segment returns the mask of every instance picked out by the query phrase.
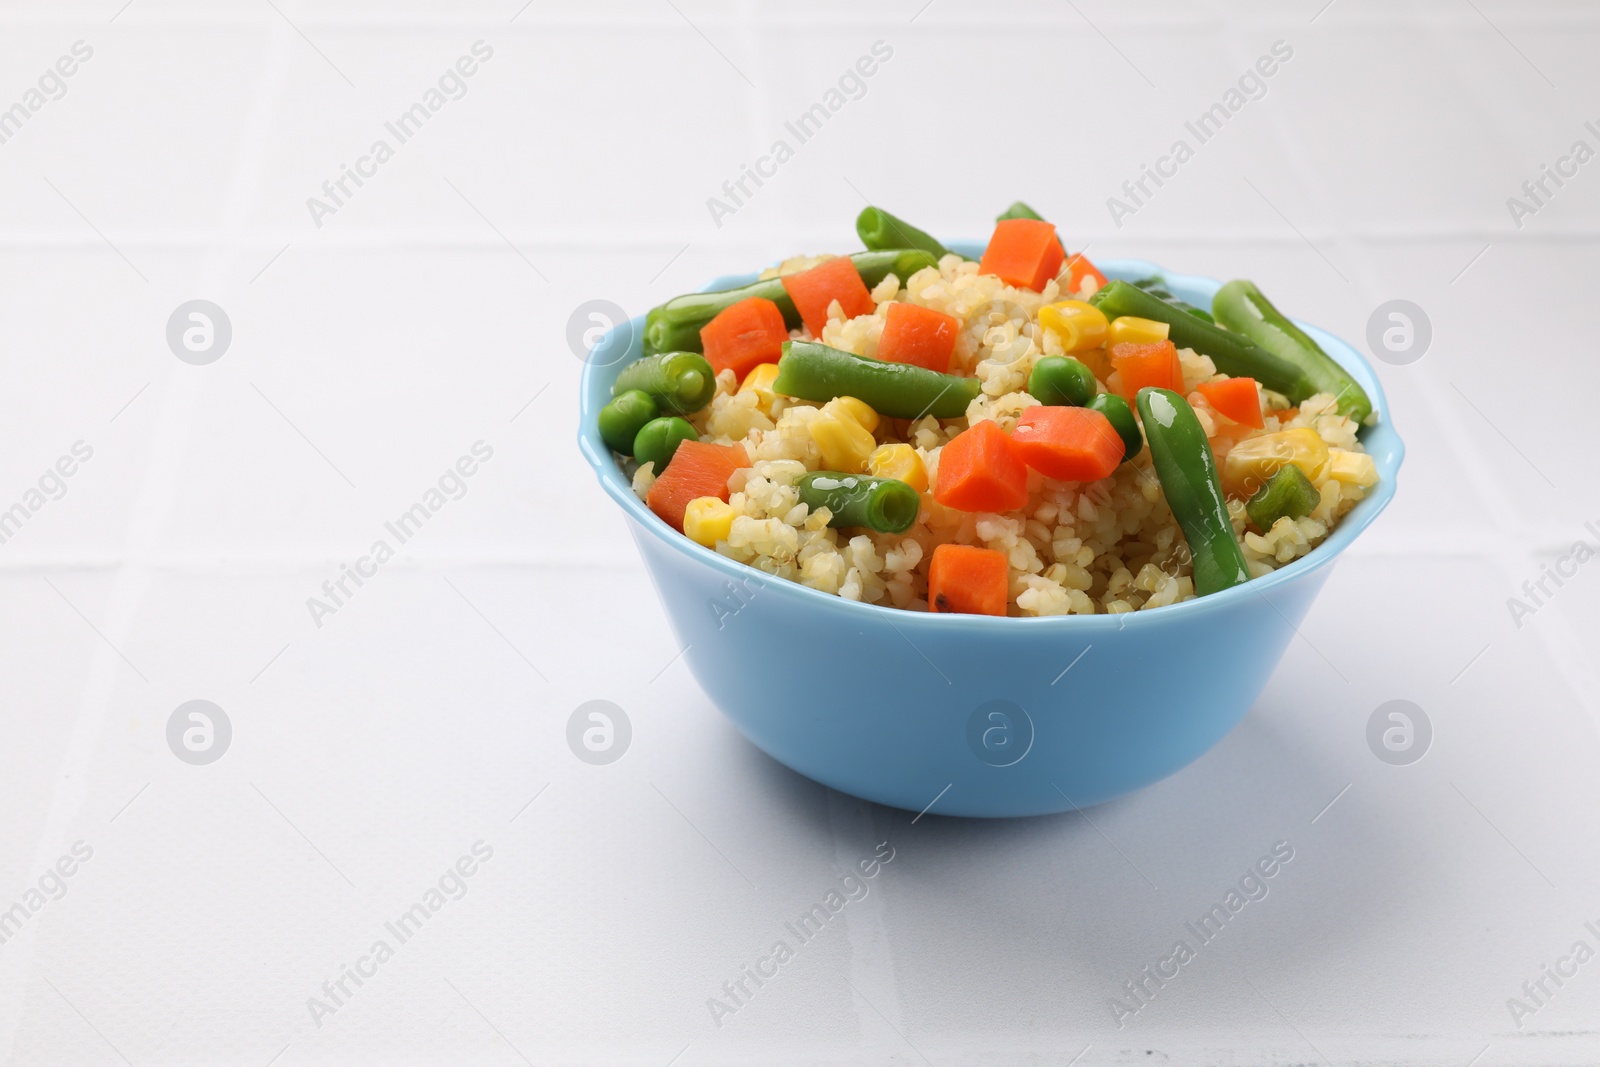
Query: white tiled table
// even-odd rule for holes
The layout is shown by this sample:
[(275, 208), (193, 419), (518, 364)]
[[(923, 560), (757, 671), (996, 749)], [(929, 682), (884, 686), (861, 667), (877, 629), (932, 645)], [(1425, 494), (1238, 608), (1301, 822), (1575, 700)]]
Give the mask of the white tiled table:
[[(1518, 628), (1505, 602), (1600, 519), (1594, 451), (1600, 162), (1590, 162), (1518, 230), (1504, 202), (1600, 119), (1600, 14), (1587, 4), (1471, 2), (1198, 5), (742, 4), (420, 4), (71, 0), (0, 7), (0, 108), (12, 104), (81, 39), (94, 54), (0, 149), (0, 511), (82, 440), (94, 455), (0, 547), (4, 770), (0, 777), (0, 905), (28, 912), (0, 949), (0, 1061), (22, 1064), (775, 1063), (1594, 1064), (1600, 1057), (1600, 962), (1587, 962), (1518, 1028), (1506, 1003), (1600, 924), (1595, 775), (1600, 566), (1586, 566)], [(568, 315), (599, 297), (635, 312), (712, 277), (802, 250), (845, 250), (864, 195), (943, 235), (982, 237), (993, 211), (1023, 196), (1100, 255), (1148, 257), (1181, 271), (1258, 278), (1284, 307), (1359, 342), (1375, 306), (1402, 297), (1427, 309), (1435, 341), (1421, 362), (1382, 370), (1408, 456), (1396, 505), (1344, 560), (1257, 707), (1217, 749), (1167, 782), (1086, 815), (983, 824), (874, 808), (801, 780), (744, 744), (689, 678), (620, 519), (577, 456)], [(1279, 39), (1293, 58), (1120, 229), (1105, 204)], [(706, 1003), (882, 841), (895, 850), (868, 890), (719, 1026)], [(1118, 1029), (1109, 1003), (1279, 841), (1295, 855), (1226, 929)], [(479, 440), (494, 454), (389, 564), (317, 627), (305, 606)], [(880, 39), (893, 56), (720, 228), (705, 203)], [(480, 39), (493, 56), (319, 228), (305, 206)], [(625, 707), (635, 738), (620, 763), (588, 767), (564, 743), (568, 715), (591, 698)], [(1367, 716), (1400, 697), (1426, 709), (1435, 737), (1421, 762), (1394, 768), (1367, 750)], [(232, 347), (208, 367), (180, 363), (163, 336), (174, 307), (201, 297), (227, 310)], [(234, 736), (220, 762), (190, 767), (167, 749), (167, 717), (192, 698), (225, 708)], [(386, 930), (478, 844), (493, 855), (404, 944)], [(383, 937), (395, 953), (334, 1000), (322, 990)]]

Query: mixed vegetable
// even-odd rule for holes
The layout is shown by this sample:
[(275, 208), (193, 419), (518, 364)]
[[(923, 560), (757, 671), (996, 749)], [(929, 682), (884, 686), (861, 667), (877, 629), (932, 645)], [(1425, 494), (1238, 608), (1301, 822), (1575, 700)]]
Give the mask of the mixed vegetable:
[[(1262, 533), (1313, 514), (1327, 480), (1367, 488), (1378, 480), (1373, 460), (1363, 452), (1330, 446), (1306, 425), (1266, 432), (1269, 414), (1281, 425), (1310, 397), (1331, 393), (1337, 414), (1370, 422), (1373, 404), (1357, 381), (1271, 304), (1252, 282), (1237, 279), (1219, 289), (1208, 311), (1179, 300), (1160, 277), (1109, 280), (1083, 254), (1069, 254), (1053, 226), (1020, 201), (1001, 214), (975, 269), (1015, 289), (1064, 294), (1037, 309), (1035, 340), (1061, 354), (1038, 355), (1027, 369), (1025, 406), (1006, 424), (979, 415), (984, 382), (955, 368), (964, 322), (933, 308), (896, 299), (883, 310), (873, 357), (821, 342), (829, 323), (877, 313), (873, 292), (892, 275), (899, 283), (955, 254), (928, 233), (873, 205), (860, 212), (856, 230), (866, 250), (723, 291), (678, 296), (647, 314), (643, 358), (623, 369), (599, 418), (599, 436), (633, 470), (648, 466), (646, 504), (667, 523), (708, 548), (727, 542), (738, 514), (729, 484), (751, 461), (743, 445), (706, 440), (693, 421), (711, 401), (724, 374), (767, 413), (802, 402), (816, 407), (804, 425), (823, 469), (810, 470), (792, 483), (805, 514), (838, 529), (897, 535), (912, 529), (931, 503), (956, 512), (1005, 515), (1026, 507), (1041, 478), (1090, 486), (1130, 464), (1159, 488), (1186, 541), (1195, 595), (1206, 596), (1250, 579), (1239, 526)], [(1004, 551), (966, 544), (938, 543), (927, 558), (928, 610), (1007, 615), (1013, 577)], [(965, 423), (932, 454), (906, 441), (911, 424), (928, 418)], [(1185, 391), (1182, 349), (1208, 358), (1219, 373)]]

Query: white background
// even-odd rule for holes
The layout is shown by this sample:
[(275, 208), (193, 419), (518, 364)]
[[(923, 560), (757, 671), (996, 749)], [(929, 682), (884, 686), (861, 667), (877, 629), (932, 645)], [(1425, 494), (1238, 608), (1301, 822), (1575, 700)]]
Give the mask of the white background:
[[(1595, 717), (1600, 565), (1585, 567), (1518, 628), (1506, 601), (1600, 519), (1594, 451), (1597, 161), (1517, 229), (1505, 201), (1600, 119), (1600, 13), (1584, 3), (1472, 1), (1215, 4), (723, 3), (302, 3), (36, 2), (0, 8), (0, 108), (12, 104), (78, 39), (94, 56), (0, 151), (0, 510), (81, 439), (94, 455), (1, 549), (0, 907), (10, 906), (80, 839), (94, 854), (0, 951), (0, 1061), (22, 1064), (797, 1063), (1593, 1064), (1600, 1055), (1600, 962), (1590, 962), (1518, 1030), (1505, 1003), (1600, 920)], [(1435, 340), (1420, 363), (1380, 368), (1409, 454), (1394, 507), (1345, 557), (1256, 708), (1218, 748), (1172, 779), (1086, 815), (974, 823), (871, 807), (799, 779), (746, 745), (690, 679), (620, 518), (576, 453), (570, 314), (601, 297), (638, 314), (668, 296), (799, 251), (850, 251), (863, 196), (944, 237), (984, 238), (994, 213), (1021, 196), (1097, 256), (1142, 256), (1191, 273), (1255, 277), (1283, 308), (1361, 344), (1374, 307), (1404, 297), (1427, 310)], [(1279, 840), (1296, 858), (1156, 999), (1117, 1029), (1108, 1000)], [(1279, 39), (1294, 57), (1152, 200), (1118, 229), (1104, 203)], [(705, 1002), (882, 840), (896, 856), (831, 926), (719, 1028)], [(880, 39), (894, 57), (747, 205), (715, 227), (705, 202)], [(495, 449), (468, 487), (320, 629), (305, 605), (479, 439)], [(335, 215), (315, 226), (305, 203), (480, 38), (494, 58)], [(352, 999), (316, 1024), (306, 1003), (480, 839), (494, 856)], [(585, 766), (566, 747), (566, 718), (588, 699), (615, 700), (632, 719), (633, 746), (614, 766)], [(1432, 750), (1410, 767), (1380, 763), (1364, 740), (1368, 715), (1391, 698), (1415, 701), (1433, 722)], [(227, 309), (232, 347), (209, 367), (180, 363), (164, 342), (167, 316), (194, 297)], [(234, 739), (219, 763), (189, 767), (167, 749), (168, 715), (196, 697), (225, 708)], [(779, 648), (772, 684), (806, 685)]]

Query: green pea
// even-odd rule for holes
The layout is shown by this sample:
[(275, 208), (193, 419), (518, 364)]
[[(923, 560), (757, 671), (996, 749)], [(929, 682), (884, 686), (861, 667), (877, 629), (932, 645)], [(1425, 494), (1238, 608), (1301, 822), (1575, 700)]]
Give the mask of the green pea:
[(1070, 357), (1046, 356), (1036, 362), (1029, 376), (1027, 386), (1028, 392), (1042, 403), (1048, 405), (1081, 407), (1087, 405), (1095, 395), (1097, 386), (1094, 374), (1083, 362)]
[(653, 419), (640, 428), (633, 443), (633, 455), (640, 464), (654, 462), (654, 471), (658, 475), (664, 470), (682, 442), (699, 439), (698, 433), (688, 421), (680, 417), (668, 416)]
[(598, 428), (603, 441), (613, 450), (624, 455), (632, 455), (636, 436), (644, 426), (659, 415), (659, 407), (650, 395), (642, 390), (626, 390), (614, 397), (600, 412), (598, 418)]
[(1125, 444), (1124, 461), (1131, 460), (1140, 453), (1144, 443), (1143, 437), (1130, 405), (1122, 396), (1111, 393), (1100, 393), (1085, 405), (1088, 409), (1097, 411), (1106, 416)]

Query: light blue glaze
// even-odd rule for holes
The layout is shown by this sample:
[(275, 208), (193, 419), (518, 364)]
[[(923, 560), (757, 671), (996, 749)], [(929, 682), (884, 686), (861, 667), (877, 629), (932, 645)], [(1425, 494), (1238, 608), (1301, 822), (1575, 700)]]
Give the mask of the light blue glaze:
[[(641, 354), (642, 318), (601, 344), (581, 378), (579, 445), (604, 489), (622, 509), (693, 674), (714, 704), (757, 746), (787, 767), (842, 792), (917, 812), (936, 802), (934, 814), (1003, 817), (1057, 812), (1100, 803), (1155, 782), (1194, 761), (1231, 730), (1256, 700), (1338, 557), (1393, 499), (1404, 451), (1377, 375), (1355, 348), (1312, 325), (1297, 323), (1358, 379), (1373, 401), (1379, 422), (1360, 433), (1382, 481), (1311, 554), (1266, 576), (1205, 598), (1120, 616), (999, 618), (913, 612), (864, 605), (761, 574), (699, 545), (662, 523), (639, 501), (597, 434), (597, 415), (620, 368)], [(1167, 272), (1141, 260), (1100, 263), (1109, 278), (1135, 279), (1162, 272), (1175, 295), (1208, 309), (1219, 281)], [(978, 710), (994, 700), (1025, 710), (1003, 723)], [(719, 278), (708, 289), (721, 289), (753, 280), (751, 275)]]

